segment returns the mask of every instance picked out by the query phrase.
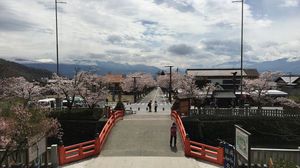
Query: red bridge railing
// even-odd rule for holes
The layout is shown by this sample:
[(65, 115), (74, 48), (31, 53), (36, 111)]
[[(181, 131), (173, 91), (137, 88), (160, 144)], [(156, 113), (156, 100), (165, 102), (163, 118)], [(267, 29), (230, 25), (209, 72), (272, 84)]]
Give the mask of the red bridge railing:
[(110, 116), (102, 130), (98, 137), (97, 137), (93, 140), (73, 145), (67, 146), (60, 146), (58, 150), (59, 154), (59, 164), (62, 165), (76, 161), (92, 156), (98, 155), (100, 152), (106, 140), (106, 139), (112, 128), (118, 120), (122, 119), (124, 115), (124, 111), (118, 111), (116, 112), (110, 113)]
[(184, 126), (180, 117), (176, 111), (172, 111), (171, 114), (172, 118), (175, 120), (181, 136), (184, 146), (184, 151), (186, 156), (188, 156), (196, 158), (205, 160), (216, 164), (223, 165), (224, 163), (224, 149), (220, 147), (216, 147), (208, 145), (193, 141), (190, 140), (187, 136)]

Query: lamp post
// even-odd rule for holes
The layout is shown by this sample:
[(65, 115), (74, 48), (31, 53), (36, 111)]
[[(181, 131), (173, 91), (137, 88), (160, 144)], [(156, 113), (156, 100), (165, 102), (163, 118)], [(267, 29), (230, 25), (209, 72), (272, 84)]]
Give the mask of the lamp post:
[(241, 102), (240, 100), (240, 105), (243, 106), (243, 101), (244, 103), (243, 98), (243, 33), (244, 35), (243, 31), (244, 17), (244, 0), (239, 0), (237, 1), (231, 1), (234, 3), (239, 2), (237, 3), (241, 3), (241, 39), (240, 54), (241, 59), (240, 68), (241, 77), (240, 80), (240, 87), (241, 93), (240, 98)]
[(56, 52), (57, 64), (56, 71), (58, 76), (59, 74), (59, 52), (58, 45), (59, 47), (58, 40), (58, 24), (57, 5), (59, 3), (67, 3), (65, 2), (59, 2), (56, 0), (55, 1), (55, 19), (56, 23), (55, 21), (56, 25)]
[(170, 75), (169, 86), (169, 101), (171, 104), (172, 100), (171, 94), (172, 90), (172, 67), (174, 66), (166, 66), (164, 67), (169, 67), (170, 71)]

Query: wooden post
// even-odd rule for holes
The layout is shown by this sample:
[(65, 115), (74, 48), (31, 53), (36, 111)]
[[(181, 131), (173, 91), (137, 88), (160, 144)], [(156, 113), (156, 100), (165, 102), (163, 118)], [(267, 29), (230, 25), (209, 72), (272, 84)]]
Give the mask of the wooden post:
[[(60, 157), (62, 157), (60, 154), (60, 152), (62, 151), (58, 150), (58, 148), (57, 144), (53, 144), (52, 146), (51, 144), (51, 159), (52, 167), (54, 168), (58, 168), (58, 165), (63, 163), (62, 162), (62, 161)], [(60, 148), (62, 147), (63, 149), (63, 146), (58, 147)], [(58, 163), (58, 159), (59, 161), (61, 163)]]

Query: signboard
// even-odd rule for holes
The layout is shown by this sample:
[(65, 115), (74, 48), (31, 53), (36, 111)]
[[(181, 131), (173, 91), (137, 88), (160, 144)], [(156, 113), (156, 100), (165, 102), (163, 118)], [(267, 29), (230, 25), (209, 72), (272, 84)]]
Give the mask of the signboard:
[(239, 129), (236, 128), (236, 138), (235, 136), (236, 148), (237, 152), (243, 156), (247, 161), (248, 159), (248, 145), (249, 147), (248, 141), (249, 143), (248, 139), (248, 135), (247, 134), (243, 132)]
[[(241, 155), (244, 159), (248, 161), (248, 165), (250, 166), (251, 165), (250, 162), (250, 146), (249, 142), (250, 140), (250, 136), (251, 134), (239, 126), (237, 125), (235, 125), (235, 147), (237, 154)], [(238, 157), (237, 160), (239, 160)]]
[(45, 137), (41, 138), (38, 136), (36, 136), (34, 137), (29, 140), (29, 144), (30, 146), (28, 150), (28, 161), (31, 162), (41, 155), (46, 152), (46, 139)]
[(234, 146), (228, 143), (224, 142), (223, 144), (224, 150), (224, 168), (234, 168), (235, 161), (235, 157)]

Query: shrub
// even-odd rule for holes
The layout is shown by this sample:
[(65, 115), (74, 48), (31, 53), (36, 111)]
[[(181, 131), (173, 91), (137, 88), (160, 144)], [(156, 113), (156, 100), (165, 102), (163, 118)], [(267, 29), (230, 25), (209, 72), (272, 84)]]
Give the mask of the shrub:
[(124, 106), (123, 102), (119, 101), (116, 105), (114, 109), (117, 110), (125, 110), (125, 106)]

